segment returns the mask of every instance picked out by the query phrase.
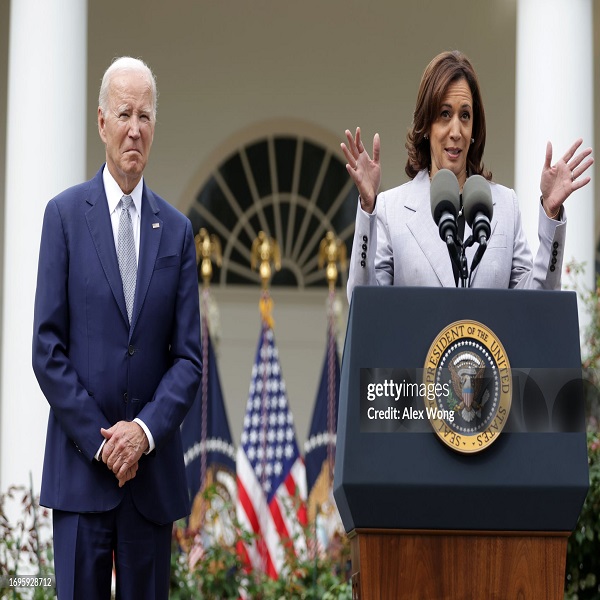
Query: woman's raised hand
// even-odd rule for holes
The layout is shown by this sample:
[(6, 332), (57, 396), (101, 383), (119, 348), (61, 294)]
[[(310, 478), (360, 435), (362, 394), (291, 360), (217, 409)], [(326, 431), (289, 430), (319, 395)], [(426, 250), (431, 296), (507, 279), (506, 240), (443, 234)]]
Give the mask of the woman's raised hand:
[(361, 206), (366, 213), (373, 213), (375, 203), (381, 180), (380, 155), (380, 138), (377, 132), (373, 140), (373, 155), (371, 159), (362, 142), (360, 128), (357, 127), (355, 136), (348, 130), (344, 131), (349, 144), (341, 143), (341, 147), (347, 161), (346, 168), (359, 191)]
[(562, 157), (553, 165), (551, 164), (552, 158), (552, 142), (547, 142), (545, 161), (541, 176), (540, 187), (544, 209), (549, 217), (556, 218), (563, 203), (573, 192), (588, 184), (590, 180), (590, 176), (581, 177), (593, 163), (592, 148), (588, 148), (575, 154), (583, 142), (583, 139), (577, 139)]

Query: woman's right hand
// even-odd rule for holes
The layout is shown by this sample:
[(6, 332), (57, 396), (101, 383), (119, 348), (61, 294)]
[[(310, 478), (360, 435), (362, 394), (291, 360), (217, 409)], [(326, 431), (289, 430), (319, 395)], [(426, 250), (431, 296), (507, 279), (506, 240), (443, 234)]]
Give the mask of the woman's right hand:
[(380, 156), (380, 140), (378, 132), (375, 135), (373, 141), (373, 158), (370, 157), (361, 140), (360, 127), (357, 127), (355, 138), (348, 129), (345, 133), (349, 144), (341, 143), (341, 147), (347, 161), (346, 168), (349, 174), (353, 180), (359, 192), (360, 196), (361, 208), (368, 213), (373, 213), (381, 179)]

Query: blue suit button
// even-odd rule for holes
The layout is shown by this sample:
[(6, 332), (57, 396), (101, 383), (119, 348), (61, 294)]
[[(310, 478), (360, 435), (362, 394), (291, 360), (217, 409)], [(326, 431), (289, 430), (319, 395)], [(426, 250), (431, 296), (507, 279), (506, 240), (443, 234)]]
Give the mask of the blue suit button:
[(128, 352), (129, 356), (133, 356), (134, 352), (135, 354), (135, 349), (133, 345), (129, 345), (128, 348)]
[(126, 391), (123, 395), (123, 399), (126, 404), (128, 401), (128, 395)]

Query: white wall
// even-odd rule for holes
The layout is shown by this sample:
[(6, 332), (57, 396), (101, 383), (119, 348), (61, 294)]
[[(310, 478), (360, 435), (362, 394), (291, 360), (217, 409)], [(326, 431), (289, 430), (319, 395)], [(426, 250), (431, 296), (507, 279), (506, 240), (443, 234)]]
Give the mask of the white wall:
[[(88, 80), (89, 86), (88, 171), (94, 174), (103, 158), (95, 120), (98, 85), (103, 71), (115, 55), (130, 53), (146, 59), (157, 74), (160, 94), (158, 122), (153, 153), (147, 173), (156, 190), (179, 205), (189, 178), (223, 140), (254, 123), (277, 118), (300, 118), (327, 130), (342, 141), (344, 129), (361, 125), (367, 137), (379, 131), (382, 137), (384, 187), (404, 181), (405, 133), (410, 124), (419, 80), (426, 64), (441, 50), (459, 48), (470, 55), (480, 75), (489, 124), (487, 160), (499, 180), (510, 184), (513, 178), (515, 21), (514, 0), (479, 3), (463, 0), (454, 1), (451, 12), (438, 1), (361, 3), (342, 0), (293, 2), (277, 0), (200, 2), (147, 0), (141, 12), (138, 4), (108, 0), (90, 5), (89, 57)], [(139, 32), (131, 25), (140, 22)]]

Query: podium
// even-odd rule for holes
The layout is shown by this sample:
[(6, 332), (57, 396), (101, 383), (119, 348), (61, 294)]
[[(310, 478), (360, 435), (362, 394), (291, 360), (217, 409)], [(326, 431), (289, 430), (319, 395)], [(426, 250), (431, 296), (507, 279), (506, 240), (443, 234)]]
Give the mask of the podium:
[[(342, 363), (334, 487), (334, 497), (343, 523), (351, 541), (353, 600), (454, 600), (523, 598), (563, 600), (567, 539), (576, 524), (589, 484), (576, 296), (574, 292), (386, 287), (356, 287), (353, 293)], [(456, 422), (439, 425), (426, 416), (424, 396), (396, 393), (401, 386), (428, 380), (427, 357), (441, 356), (452, 335), (439, 336), (454, 323), (478, 323), (483, 327), (454, 327), (466, 335), (455, 340), (463, 357), (469, 361), (472, 348), (482, 347), (487, 357), (502, 358), (500, 347), (511, 365), (500, 386), (510, 385), (510, 409), (500, 428), (476, 429), (489, 410), (503, 406), (494, 399), (494, 366), (486, 395), (467, 410), (455, 405)], [(485, 327), (495, 336), (489, 351), (467, 335), (467, 331), (482, 333)], [(378, 402), (397, 410), (397, 418), (371, 417)], [(374, 391), (390, 391), (394, 392), (373, 401)], [(446, 381), (443, 368), (438, 382)], [(470, 411), (479, 408), (481, 419)]]

